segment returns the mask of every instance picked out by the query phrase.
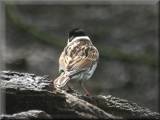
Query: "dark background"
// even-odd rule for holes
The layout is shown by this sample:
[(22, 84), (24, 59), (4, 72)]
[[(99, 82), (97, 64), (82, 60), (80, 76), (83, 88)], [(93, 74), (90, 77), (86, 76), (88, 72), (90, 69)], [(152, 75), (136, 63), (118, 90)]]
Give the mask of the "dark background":
[[(66, 44), (69, 30), (75, 27), (79, 27), (86, 30), (93, 42), (93, 43), (98, 49), (100, 53), (100, 58), (99, 63), (94, 75), (92, 76), (91, 80), (86, 81), (86, 85), (93, 95), (97, 95), (101, 94), (106, 95), (112, 94), (111, 95), (133, 101), (142, 106), (147, 107), (154, 111), (158, 111), (158, 33), (158, 5), (154, 4), (114, 4), (110, 3), (92, 4), (87, 3), (75, 4), (70, 3), (66, 4), (53, 3), (41, 4), (36, 3), (36, 4), (5, 4), (6, 28), (6, 41), (5, 62), (6, 70), (12, 70), (16, 71), (34, 73), (38, 75), (49, 75), (50, 79), (55, 79), (58, 74), (58, 59), (62, 51)], [(71, 81), (77, 90), (81, 91), (75, 81)]]

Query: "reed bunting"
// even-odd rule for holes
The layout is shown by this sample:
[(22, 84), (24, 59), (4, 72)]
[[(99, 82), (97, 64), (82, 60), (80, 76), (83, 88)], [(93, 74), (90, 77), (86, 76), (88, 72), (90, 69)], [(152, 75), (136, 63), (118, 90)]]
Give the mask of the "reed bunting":
[(96, 47), (92, 44), (91, 40), (82, 29), (76, 28), (69, 32), (69, 36), (67, 44), (60, 56), (59, 61), (59, 70), (60, 74), (59, 77), (54, 80), (54, 87), (57, 88), (61, 88), (65, 86), (68, 82), (68, 81), (76, 79), (80, 81), (80, 84), (83, 89), (88, 96), (90, 94), (83, 84), (83, 81), (86, 80), (90, 79), (94, 72), (97, 66), (97, 64), (99, 57), (99, 53)]

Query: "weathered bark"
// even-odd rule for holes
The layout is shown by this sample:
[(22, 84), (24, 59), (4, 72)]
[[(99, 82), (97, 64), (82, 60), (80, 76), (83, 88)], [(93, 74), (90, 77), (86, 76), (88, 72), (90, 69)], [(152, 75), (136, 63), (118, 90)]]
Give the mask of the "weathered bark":
[[(97, 119), (101, 118), (105, 119), (126, 118), (154, 118), (159, 119), (160, 117), (159, 113), (153, 112), (148, 109), (140, 107), (135, 103), (129, 102), (129, 101), (114, 97), (110, 95), (106, 96), (98, 95), (100, 96), (85, 96), (75, 93), (68, 93), (63, 90), (53, 90), (52, 86), (52, 82), (45, 76), (37, 76), (33, 74), (13, 72), (7, 71), (3, 71), (0, 75), (0, 85), (1, 89), (5, 95), (6, 99), (6, 115), (1, 115), (1, 118), (8, 118), (9, 119), (13, 117), (17, 117), (16, 115), (27, 113), (26, 118), (39, 118), (40, 113), (46, 113), (43, 117), (54, 118), (65, 118), (63, 119), (72, 118), (93, 118)], [(42, 112), (36, 112), (36, 115), (32, 115), (27, 112), (33, 112), (27, 110), (39, 110)]]
[(81, 98), (88, 102), (94, 103), (91, 101), (95, 101), (93, 102), (97, 104), (95, 105), (107, 112), (113, 115), (125, 118), (146, 118), (150, 119), (152, 118), (159, 119), (160, 117), (159, 113), (153, 112), (151, 111), (147, 108), (141, 107), (135, 103), (132, 102), (127, 100), (114, 97), (110, 95), (106, 96), (99, 95), (97, 96), (90, 96), (92, 97), (81, 96)]
[(50, 115), (43, 111), (37, 110), (31, 110), (24, 112), (16, 113), (12, 115), (1, 115), (0, 118), (1, 120), (10, 119), (26, 119), (24, 120), (33, 119), (52, 119), (52, 117)]

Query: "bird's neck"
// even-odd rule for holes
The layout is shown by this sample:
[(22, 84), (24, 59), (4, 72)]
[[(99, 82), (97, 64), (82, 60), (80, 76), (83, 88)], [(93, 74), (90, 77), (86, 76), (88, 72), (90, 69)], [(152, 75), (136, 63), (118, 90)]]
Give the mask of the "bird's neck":
[[(76, 41), (85, 40), (90, 41), (92, 43), (89, 37), (87, 36), (77, 36), (79, 37), (74, 37), (71, 42), (68, 42), (68, 45)], [(69, 41), (69, 40), (68, 39), (68, 41)]]

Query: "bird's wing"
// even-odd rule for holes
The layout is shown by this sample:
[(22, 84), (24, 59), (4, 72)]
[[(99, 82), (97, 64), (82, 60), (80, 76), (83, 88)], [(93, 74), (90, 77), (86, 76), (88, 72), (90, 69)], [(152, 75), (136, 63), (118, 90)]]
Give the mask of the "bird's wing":
[(99, 56), (98, 50), (93, 46), (88, 46), (88, 47), (83, 50), (84, 53), (86, 53), (82, 56), (78, 56), (74, 61), (69, 64), (70, 69), (73, 70), (79, 70), (86, 69), (94, 64), (97, 60)]
[(96, 47), (94, 47), (91, 43), (90, 45), (86, 44), (83, 44), (79, 42), (80, 43), (72, 44), (71, 46), (67, 46), (62, 53), (59, 60), (60, 65), (61, 69), (63, 69), (65, 71), (75, 71), (75, 73), (79, 72), (83, 70), (85, 70), (89, 68), (91, 66), (97, 61), (99, 57), (99, 53)]

